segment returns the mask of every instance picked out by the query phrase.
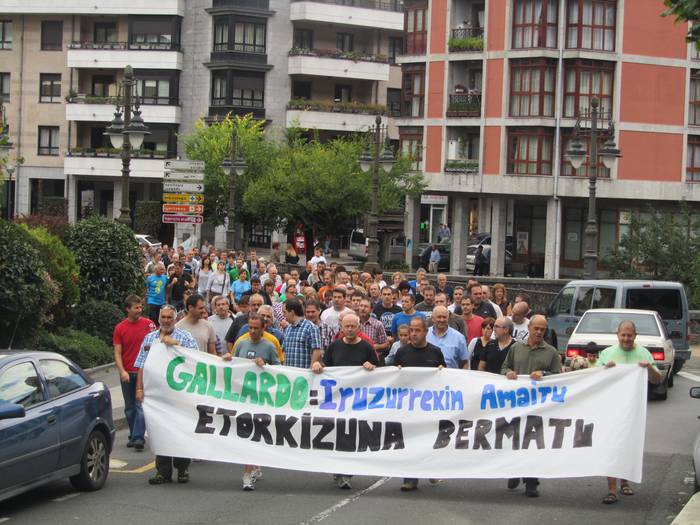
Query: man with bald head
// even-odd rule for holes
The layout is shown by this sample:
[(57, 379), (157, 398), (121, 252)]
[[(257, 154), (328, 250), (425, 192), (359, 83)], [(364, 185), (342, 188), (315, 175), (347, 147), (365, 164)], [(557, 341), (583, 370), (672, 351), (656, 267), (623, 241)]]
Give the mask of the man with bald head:
[(448, 304), (448, 299), (446, 294), (441, 292), (436, 294), (435, 299), (435, 306), (443, 306), (447, 308), (449, 313), (448, 326), (460, 332), (463, 336), (467, 336), (467, 330), (466, 325), (464, 320), (461, 316), (454, 313), (449, 309)]
[(428, 331), (427, 339), (428, 343), (437, 346), (442, 352), (447, 367), (457, 369), (459, 368), (468, 369), (470, 358), (464, 335), (448, 325), (449, 317), (450, 313), (445, 305), (441, 305), (434, 308), (431, 320), (433, 324)]
[[(556, 349), (543, 340), (547, 329), (547, 319), (541, 315), (534, 315), (530, 321), (528, 338), (524, 341), (518, 341), (512, 345), (504, 361), (501, 371), (508, 379), (517, 380), (519, 375), (529, 376), (527, 383), (529, 385), (531, 380), (537, 381), (547, 375), (562, 373), (561, 360)], [(526, 487), (525, 494), (529, 497), (535, 497), (539, 495), (537, 487), (540, 482), (535, 478), (523, 478)], [(521, 481), (517, 478), (508, 480), (508, 489), (515, 489)]]
[(528, 303), (522, 301), (515, 304), (512, 309), (511, 316), (513, 327), (512, 337), (517, 341), (526, 341), (529, 335), (529, 329), (530, 319), (527, 318), (527, 315), (530, 310)]

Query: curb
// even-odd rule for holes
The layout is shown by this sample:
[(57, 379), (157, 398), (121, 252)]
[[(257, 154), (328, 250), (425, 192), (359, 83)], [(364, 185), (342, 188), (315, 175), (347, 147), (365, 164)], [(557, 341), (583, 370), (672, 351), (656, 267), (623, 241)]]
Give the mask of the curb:
[(106, 364), (102, 365), (92, 368), (88, 369), (84, 369), (84, 370), (88, 375), (92, 376), (93, 374), (97, 374), (108, 371), (112, 368), (116, 366), (114, 362), (113, 362)]
[(700, 492), (693, 495), (673, 521), (671, 525), (697, 525), (700, 521)]

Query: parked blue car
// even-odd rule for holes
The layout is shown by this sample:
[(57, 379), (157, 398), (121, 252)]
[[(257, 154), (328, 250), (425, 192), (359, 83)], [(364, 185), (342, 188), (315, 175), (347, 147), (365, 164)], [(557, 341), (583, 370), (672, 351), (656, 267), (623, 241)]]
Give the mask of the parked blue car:
[(106, 483), (109, 467), (109, 459), (115, 436), (112, 414), (112, 405), (110, 391), (102, 382), (94, 382), (75, 363), (56, 353), (32, 351), (0, 351), (0, 500), (9, 498), (43, 484), (68, 477), (76, 489), (89, 491), (98, 490)]

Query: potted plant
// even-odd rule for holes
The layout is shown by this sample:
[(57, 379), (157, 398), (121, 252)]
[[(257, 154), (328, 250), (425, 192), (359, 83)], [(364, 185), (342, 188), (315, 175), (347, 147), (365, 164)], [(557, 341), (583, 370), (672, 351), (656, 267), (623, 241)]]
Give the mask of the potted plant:
[(454, 92), (457, 93), (465, 93), (466, 91), (466, 89), (464, 85), (460, 84), (456, 84), (454, 87)]

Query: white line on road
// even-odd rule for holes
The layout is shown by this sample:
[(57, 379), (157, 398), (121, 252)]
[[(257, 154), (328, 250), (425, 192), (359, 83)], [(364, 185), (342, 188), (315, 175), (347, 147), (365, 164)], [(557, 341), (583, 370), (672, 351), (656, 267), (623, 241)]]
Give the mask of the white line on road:
[(0, 518), (0, 523), (3, 523), (8, 521), (11, 519), (8, 517), (2, 517), (4, 518)]
[(676, 374), (685, 378), (696, 382), (700, 382), (700, 376), (696, 375), (686, 372), (681, 371)]
[(57, 502), (62, 502), (76, 497), (81, 495), (81, 493), (80, 492), (77, 492), (69, 494), (58, 498), (53, 499), (52, 501)]
[(379, 488), (392, 478), (389, 477), (383, 477), (373, 484), (349, 497), (342, 500), (336, 504), (322, 511), (308, 520), (299, 525), (309, 525), (313, 523), (317, 523), (322, 521), (341, 508), (355, 501), (364, 495)]

